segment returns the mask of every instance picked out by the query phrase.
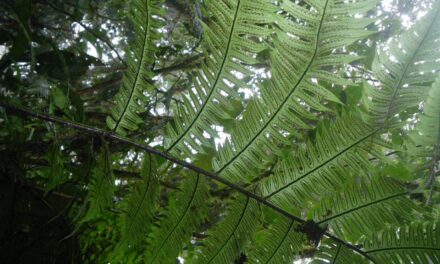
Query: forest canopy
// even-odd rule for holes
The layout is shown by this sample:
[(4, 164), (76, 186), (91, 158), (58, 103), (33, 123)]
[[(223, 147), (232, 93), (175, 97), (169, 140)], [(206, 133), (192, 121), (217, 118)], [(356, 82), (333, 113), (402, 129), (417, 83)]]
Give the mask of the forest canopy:
[(440, 31), (440, 0), (127, 0), (3, 0), (0, 7), (0, 263), (339, 263), (440, 263)]

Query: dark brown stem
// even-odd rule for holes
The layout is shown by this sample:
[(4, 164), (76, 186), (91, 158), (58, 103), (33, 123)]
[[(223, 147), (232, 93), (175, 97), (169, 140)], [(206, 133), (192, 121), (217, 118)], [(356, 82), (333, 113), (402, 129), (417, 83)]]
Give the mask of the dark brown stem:
[[(221, 177), (215, 173), (203, 169), (183, 160), (178, 159), (168, 154), (153, 148), (147, 145), (135, 142), (111, 132), (70, 121), (65, 120), (57, 117), (41, 113), (35, 112), (31, 110), (15, 106), (5, 102), (0, 102), (0, 107), (4, 107), (11, 114), (27, 117), (33, 117), (38, 119), (56, 123), (68, 127), (93, 135), (102, 137), (110, 141), (114, 141), (143, 150), (149, 153), (159, 156), (183, 167), (205, 176), (221, 183), (248, 197), (253, 199), (262, 204), (272, 209), (276, 212), (294, 221), (301, 223), (305, 223), (305, 220), (292, 214), (281, 208), (273, 204), (267, 200), (248, 190)], [(326, 231), (324, 235), (352, 250), (357, 252), (374, 263), (374, 261), (366, 252)]]
[(166, 74), (173, 71), (185, 69), (196, 65), (200, 63), (200, 61), (203, 57), (202, 53), (198, 55), (194, 56), (187, 59), (180, 63), (176, 64), (166, 67), (158, 69), (153, 70), (154, 73), (161, 74)]

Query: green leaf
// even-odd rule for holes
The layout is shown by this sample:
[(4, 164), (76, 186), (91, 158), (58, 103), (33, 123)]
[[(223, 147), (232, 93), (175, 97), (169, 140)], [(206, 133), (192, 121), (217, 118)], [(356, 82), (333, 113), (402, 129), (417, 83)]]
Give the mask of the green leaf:
[(336, 264), (352, 264), (354, 263), (359, 264), (363, 264), (370, 263), (361, 256), (357, 254), (350, 249), (341, 244), (330, 239), (325, 239), (321, 244), (318, 249), (313, 259), (312, 264), (329, 264), (327, 263)]
[(394, 38), (383, 48), (378, 50), (375, 58), (373, 62), (373, 69), (374, 77), (380, 81), (380, 86), (365, 83), (365, 89), (364, 100), (372, 122), (378, 127), (395, 126), (401, 127), (404, 123), (396, 120), (395, 115), (409, 108), (416, 106), (425, 99), (429, 91), (429, 88), (437, 76), (436, 72), (440, 71), (438, 42), (440, 38), (440, 30), (437, 25), (440, 24), (440, 2), (433, 1), (428, 13), (421, 19), (409, 30)]
[(207, 203), (206, 205), (207, 193), (205, 177), (199, 174), (196, 175), (190, 174), (183, 184), (182, 191), (175, 193), (170, 199), (168, 209), (163, 218), (158, 223), (159, 227), (155, 227), (150, 234), (148, 238), (149, 243), (145, 258), (146, 263), (175, 263), (176, 259), (183, 248), (184, 244), (189, 242), (192, 232), (196, 231), (206, 217), (207, 213)]
[(411, 225), (401, 226), (394, 226), (387, 229), (382, 232), (374, 234), (371, 236), (364, 239), (363, 242), (365, 252), (377, 263), (388, 263), (392, 264), (409, 263), (419, 264), (438, 263), (440, 262), (440, 232), (439, 223), (435, 222), (429, 222), (425, 223), (412, 223)]
[(133, 21), (136, 38), (135, 44), (133, 44), (132, 54), (129, 53), (128, 68), (123, 78), (122, 84), (118, 93), (114, 98), (116, 105), (111, 111), (111, 115), (107, 117), (106, 122), (108, 127), (119, 134), (124, 135), (129, 131), (137, 130), (139, 125), (144, 121), (138, 115), (146, 111), (147, 98), (144, 94), (152, 91), (153, 87), (151, 79), (152, 75), (152, 66), (155, 61), (155, 54), (156, 47), (155, 42), (161, 38), (158, 29), (163, 25), (160, 18), (164, 12), (162, 9), (162, 0), (137, 0), (132, 2), (132, 11), (131, 18)]
[(248, 197), (240, 195), (233, 202), (229, 209), (225, 218), (210, 231), (208, 231), (208, 238), (203, 243), (200, 254), (195, 255), (194, 263), (210, 263), (217, 264), (230, 263), (239, 258), (250, 238), (250, 236), (255, 229), (258, 222), (258, 205), (256, 201)]
[(144, 158), (141, 173), (141, 179), (134, 182), (132, 187), (123, 202), (122, 209), (125, 213), (121, 216), (122, 220), (121, 239), (111, 256), (110, 260), (117, 261), (118, 258), (121, 261), (125, 260), (129, 252), (134, 253), (139, 250), (148, 233), (152, 227), (154, 212), (158, 202), (159, 194), (159, 185), (157, 177), (156, 164), (154, 157), (147, 153)]
[(111, 159), (107, 144), (105, 141), (103, 144), (99, 158), (92, 171), (90, 182), (88, 186), (88, 195), (85, 202), (89, 205), (87, 213), (81, 221), (82, 223), (104, 217), (108, 211), (113, 205), (113, 196), (115, 189), (113, 172), (112, 171)]
[(391, 178), (381, 177), (370, 180), (366, 179), (359, 182), (355, 181), (347, 185), (338, 192), (336, 192), (327, 197), (321, 199), (319, 203), (310, 211), (310, 216), (317, 224), (326, 225), (339, 237), (349, 241), (356, 242), (363, 235), (383, 229), (383, 226), (400, 224), (414, 216), (413, 212), (417, 207), (407, 196), (408, 192), (405, 189), (402, 183)]
[(174, 116), (174, 123), (167, 126), (167, 136), (164, 141), (166, 149), (173, 154), (191, 157), (191, 149), (200, 151), (203, 146), (212, 147), (211, 142), (205, 138), (204, 134), (207, 133), (213, 137), (217, 134), (212, 126), (220, 123), (224, 120), (229, 120), (235, 118), (241, 109), (242, 97), (237, 90), (241, 88), (251, 88), (244, 78), (253, 74), (250, 66), (260, 62), (254, 57), (260, 52), (269, 48), (264, 39), (271, 35), (271, 30), (266, 26), (274, 23), (274, 18), (277, 8), (270, 2), (263, 0), (210, 0), (205, 2), (206, 18), (202, 23), (204, 32), (202, 44), (205, 52), (205, 59), (197, 73), (193, 84), (194, 88), (188, 90), (182, 97), (185, 104), (175, 106), (173, 110)]
[(257, 240), (249, 247), (248, 262), (251, 263), (292, 263), (302, 249), (305, 242), (305, 235), (296, 231), (297, 225), (293, 220), (284, 217), (277, 219), (277, 221), (268, 228), (260, 231), (256, 234)]

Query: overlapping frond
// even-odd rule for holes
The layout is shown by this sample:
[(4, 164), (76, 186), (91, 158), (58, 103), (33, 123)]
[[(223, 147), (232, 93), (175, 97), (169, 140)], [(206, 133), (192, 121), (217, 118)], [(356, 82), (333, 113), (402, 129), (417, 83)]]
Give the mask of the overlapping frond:
[(433, 84), (431, 89), (430, 89), (428, 98), (425, 103), (423, 109), (423, 114), (421, 115), (416, 127), (416, 132), (412, 137), (416, 144), (416, 145), (420, 145), (434, 148), (434, 152), (438, 152), (440, 147), (440, 74), (437, 79)]
[(416, 167), (421, 168), (428, 168), (429, 172), (425, 180), (425, 187), (430, 190), (426, 204), (431, 204), (433, 197), (434, 189), (438, 183), (437, 178), (440, 171), (440, 163), (439, 165), (440, 157), (440, 75), (433, 84), (429, 94), (429, 96), (424, 105), (423, 113), (420, 117), (415, 130), (412, 136), (415, 145), (420, 147), (415, 151), (411, 151), (413, 156), (423, 156), (425, 159)]
[(365, 179), (347, 184), (344, 188), (328, 197), (322, 198), (319, 203), (310, 213), (311, 217), (318, 224), (325, 224), (339, 237), (355, 242), (363, 235), (383, 229), (385, 225), (390, 224), (397, 225), (404, 220), (411, 219), (412, 213), (416, 208), (415, 204), (410, 200), (402, 183), (398, 182), (392, 178), (378, 177), (371, 180)]
[(123, 79), (122, 84), (118, 93), (115, 97), (115, 105), (111, 112), (111, 115), (107, 117), (106, 121), (108, 126), (111, 130), (123, 135), (128, 131), (132, 131), (137, 129), (139, 124), (143, 122), (138, 113), (145, 112), (147, 98), (144, 93), (150, 91), (154, 88), (151, 83), (152, 73), (152, 66), (155, 60), (155, 52), (156, 48), (155, 43), (160, 37), (158, 30), (162, 26), (162, 22), (158, 17), (162, 16), (163, 12), (162, 7), (163, 0), (136, 0), (131, 2), (133, 6), (132, 9), (133, 12), (131, 16), (136, 36), (135, 44), (131, 45), (132, 49), (132, 53), (128, 52), (128, 67)]
[(248, 255), (248, 263), (292, 263), (293, 261), (298, 255), (302, 249), (305, 242), (305, 234), (296, 231), (297, 225), (293, 220), (284, 217), (280, 217), (277, 222), (276, 222), (268, 228), (261, 231), (256, 234), (255, 243), (250, 248)]
[(153, 220), (153, 214), (158, 201), (159, 190), (159, 186), (156, 173), (156, 166), (154, 158), (150, 154), (146, 154), (143, 161), (143, 166), (141, 170), (141, 180), (137, 181), (133, 184), (133, 187), (123, 202), (123, 211), (122, 222), (121, 239), (119, 243), (116, 247), (115, 251), (121, 251), (121, 253), (132, 250), (137, 250), (140, 245), (145, 239), (149, 230), (151, 229)]
[(171, 197), (168, 209), (165, 215), (158, 223), (159, 227), (154, 228), (148, 237), (149, 243), (145, 257), (145, 263), (175, 263), (177, 257), (183, 248), (183, 244), (189, 241), (193, 231), (196, 231), (199, 226), (204, 220), (207, 214), (207, 208), (206, 199), (208, 195), (204, 176), (199, 174), (195, 175), (189, 175), (183, 184), (182, 191)]
[(354, 19), (354, 14), (362, 14), (375, 6), (376, 1), (361, 0), (357, 1), (318, 0), (316, 1), (307, 1), (307, 5), (286, 1), (281, 2), (282, 13), (278, 17), (277, 24), (279, 28), (275, 42), (275, 49), (270, 53), (271, 79), (261, 87), (261, 95), (248, 105), (242, 118), (231, 132), (231, 139), (226, 141), (214, 161), (214, 167), (218, 173), (230, 180), (250, 181), (256, 175), (250, 175), (249, 167), (257, 168), (266, 166), (264, 162), (269, 153), (279, 154), (280, 145), (289, 144), (289, 138), (301, 136), (298, 131), (311, 128), (310, 121), (317, 118), (311, 111), (328, 111), (325, 102), (339, 102), (338, 98), (325, 87), (330, 84), (339, 85), (345, 85), (350, 83), (336, 71), (343, 65), (351, 62), (359, 58), (342, 51), (345, 47), (367, 36), (372, 33), (363, 28), (373, 21), (364, 17)]
[(104, 141), (97, 163), (93, 169), (88, 187), (88, 195), (86, 200), (89, 205), (87, 213), (81, 222), (84, 222), (102, 217), (103, 217), (106, 211), (113, 206), (113, 196), (115, 189), (114, 180), (114, 176), (112, 170), (110, 155), (107, 144)]
[(364, 259), (361, 255), (357, 254), (340, 243), (334, 241), (330, 239), (325, 239), (321, 244), (318, 249), (311, 263), (314, 264), (350, 264), (357, 263), (355, 264), (370, 263)]
[(392, 40), (389, 45), (378, 51), (373, 63), (373, 67), (374, 77), (382, 83), (378, 87), (365, 83), (366, 88), (365, 99), (369, 114), (377, 126), (384, 126), (393, 116), (410, 107), (416, 106), (425, 99), (431, 85), (440, 70), (440, 63), (437, 62), (440, 58), (440, 47), (438, 43), (440, 39), (440, 2), (436, 1), (431, 1), (429, 10), (425, 17), (418, 21), (410, 30), (405, 32), (400, 36)]
[(209, 142), (203, 134), (207, 133), (213, 137), (216, 133), (212, 126), (220, 120), (233, 119), (238, 113), (232, 114), (237, 108), (234, 103), (241, 105), (237, 89), (249, 87), (242, 76), (251, 76), (252, 72), (248, 66), (258, 63), (256, 55), (269, 47), (264, 44), (264, 40), (272, 31), (266, 26), (273, 21), (272, 16), (276, 13), (276, 8), (270, 1), (260, 0), (210, 0), (205, 2), (208, 20), (204, 24), (204, 31), (203, 42), (205, 50), (205, 59), (195, 79), (193, 88), (188, 91), (183, 97), (184, 104), (178, 105), (173, 109), (174, 121), (168, 125), (167, 130), (168, 137), (164, 139), (167, 150), (177, 154), (184, 153), (186, 157), (192, 157), (191, 149), (201, 151), (201, 144), (209, 146)]
[(398, 227), (392, 227), (378, 234), (375, 234), (372, 238), (366, 239), (362, 242), (365, 252), (377, 263), (387, 263), (391, 264), (410, 263), (419, 264), (440, 263), (440, 230), (438, 222), (429, 222), (427, 223), (414, 223), (410, 225)]
[(200, 253), (196, 255), (194, 263), (201, 263), (205, 264), (212, 263), (216, 263), (220, 264), (227, 263), (231, 263), (238, 259), (241, 252), (244, 252), (245, 246), (257, 226), (259, 217), (259, 210), (257, 202), (251, 198), (239, 195), (230, 207), (224, 219), (219, 224), (214, 227), (212, 231), (208, 231), (208, 237), (205, 241)]
[(368, 154), (381, 155), (377, 148), (382, 142), (375, 136), (375, 130), (374, 130), (354, 116), (346, 116), (341, 118), (328, 128), (324, 128), (322, 132), (318, 134), (314, 143), (309, 141), (307, 145), (306, 149), (299, 149), (277, 163), (273, 171), (273, 175), (263, 179), (259, 184), (264, 197), (273, 203), (289, 210), (293, 207), (304, 207), (308, 201), (315, 201), (324, 195), (328, 195), (341, 187), (354, 176), (365, 175), (371, 165), (368, 159)]

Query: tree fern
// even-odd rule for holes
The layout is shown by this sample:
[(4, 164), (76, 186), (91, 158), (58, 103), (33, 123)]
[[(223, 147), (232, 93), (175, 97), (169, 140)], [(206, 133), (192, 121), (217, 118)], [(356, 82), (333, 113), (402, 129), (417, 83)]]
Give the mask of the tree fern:
[(320, 200), (310, 214), (315, 222), (321, 225), (325, 224), (341, 238), (345, 238), (350, 241), (355, 242), (363, 235), (372, 232), (383, 229), (384, 225), (389, 224), (393, 225), (401, 223), (405, 220), (411, 219), (413, 211), (417, 208), (413, 202), (407, 196), (408, 192), (401, 183), (391, 178), (385, 178), (379, 177), (372, 180), (363, 180), (346, 185), (342, 190)]
[(430, 12), (408, 31), (404, 33), (399, 37), (394, 39), (384, 48), (378, 52), (373, 62), (373, 67), (374, 77), (380, 81), (380, 87), (378, 88), (366, 83), (366, 93), (364, 98), (367, 104), (369, 115), (373, 121), (378, 126), (384, 126), (392, 118), (403, 110), (417, 105), (426, 98), (430, 86), (436, 77), (440, 67), (438, 61), (440, 58), (440, 50), (438, 44), (440, 37), (440, 28), (436, 25), (440, 24), (440, 3), (437, 1), (430, 1)]
[(372, 33), (363, 29), (372, 21), (366, 18), (355, 19), (353, 15), (367, 11), (375, 5), (376, 1), (367, 1), (345, 2), (330, 0), (322, 1), (308, 1), (309, 7), (288, 1), (281, 2), (281, 7), (286, 17), (279, 16), (277, 23), (280, 29), (276, 32), (278, 37), (275, 43), (275, 49), (270, 53), (272, 78), (266, 85), (261, 87), (261, 97), (250, 103), (243, 115), (243, 119), (236, 124), (236, 128), (231, 131), (231, 141), (227, 140), (225, 144), (214, 161), (214, 167), (216, 171), (228, 179), (236, 181), (253, 179), (254, 175), (247, 179), (238, 176), (250, 174), (249, 165), (255, 168), (264, 167), (264, 161), (268, 151), (279, 155), (280, 144), (284, 145), (289, 144), (289, 137), (298, 136), (298, 130), (311, 128), (308, 121), (316, 119), (310, 110), (323, 111), (329, 110), (320, 100), (339, 102), (336, 96), (325, 88), (325, 83), (341, 85), (349, 84), (347, 80), (334, 72), (337, 68), (359, 58), (342, 52), (342, 48)]
[(363, 241), (363, 245), (367, 254), (377, 263), (388, 263), (392, 264), (403, 263), (413, 263), (417, 264), (422, 263), (440, 263), (440, 232), (439, 223), (435, 222), (429, 222), (427, 223), (414, 223), (410, 225), (398, 227), (392, 227)]
[(96, 219), (104, 216), (104, 215), (113, 204), (113, 196), (115, 189), (114, 182), (114, 178), (112, 170), (110, 155), (108, 148), (107, 143), (104, 142), (97, 163), (93, 169), (89, 185), (88, 186), (88, 196), (86, 200), (89, 205), (88, 210), (85, 216), (81, 221), (84, 222)]
[(144, 158), (143, 165), (141, 172), (141, 180), (135, 182), (132, 188), (125, 199), (122, 208), (125, 214), (120, 218), (122, 219), (121, 240), (117, 246), (112, 256), (113, 262), (119, 253), (123, 257), (126, 252), (138, 250), (147, 235), (147, 232), (151, 229), (153, 220), (153, 214), (158, 201), (159, 190), (159, 186), (156, 173), (155, 161), (151, 154), (147, 154)]
[(174, 110), (174, 120), (167, 128), (168, 136), (165, 141), (165, 145), (168, 151), (179, 154), (183, 152), (188, 157), (192, 156), (191, 149), (201, 151), (200, 144), (210, 145), (203, 133), (207, 132), (214, 137), (216, 133), (211, 126), (220, 120), (235, 118), (230, 113), (234, 111), (234, 100), (240, 100), (237, 89), (247, 87), (246, 82), (237, 75), (251, 76), (252, 72), (247, 65), (257, 64), (256, 54), (268, 48), (263, 42), (258, 39), (267, 37), (271, 32), (267, 25), (273, 21), (272, 17), (276, 9), (269, 1), (259, 0), (210, 0), (205, 2), (208, 20), (204, 25), (204, 32), (203, 43), (205, 47), (205, 59), (195, 79), (193, 88), (182, 98), (186, 104), (177, 106)]
[(192, 234), (203, 221), (206, 216), (207, 211), (206, 204), (207, 192), (205, 178), (199, 174), (195, 175), (189, 175), (183, 184), (182, 191), (177, 193), (170, 198), (169, 207), (164, 217), (158, 223), (159, 227), (154, 228), (148, 238), (149, 244), (145, 257), (146, 263), (175, 263), (177, 256), (181, 251), (184, 243), (188, 242)]
[(226, 263), (230, 263), (239, 258), (239, 254), (244, 251), (246, 243), (255, 229), (258, 223), (259, 208), (257, 202), (251, 198), (240, 195), (233, 203), (230, 207), (224, 220), (216, 226), (208, 233), (208, 237), (205, 241), (200, 253), (196, 255), (195, 263), (202, 263), (206, 264), (211, 263), (216, 263), (221, 264)]
[(256, 234), (256, 243), (251, 245), (248, 254), (248, 263), (292, 263), (295, 258), (296, 258), (303, 248), (303, 244), (305, 244), (305, 234), (296, 231), (298, 223), (290, 219), (281, 216), (277, 221), (268, 228), (261, 231)]
[(145, 112), (146, 102), (147, 98), (144, 93), (151, 91), (153, 87), (151, 83), (152, 73), (151, 71), (152, 65), (155, 61), (155, 42), (161, 37), (157, 30), (163, 25), (157, 17), (163, 14), (161, 7), (163, 0), (136, 0), (131, 3), (133, 3), (133, 12), (132, 16), (133, 24), (136, 35), (136, 41), (133, 46), (133, 54), (129, 54), (128, 67), (127, 71), (123, 79), (122, 85), (119, 92), (115, 97), (116, 104), (111, 113), (107, 118), (107, 124), (110, 129), (120, 134), (125, 135), (127, 130), (131, 131), (137, 129), (139, 124), (143, 122), (138, 113)]

